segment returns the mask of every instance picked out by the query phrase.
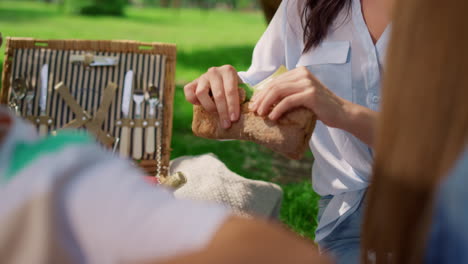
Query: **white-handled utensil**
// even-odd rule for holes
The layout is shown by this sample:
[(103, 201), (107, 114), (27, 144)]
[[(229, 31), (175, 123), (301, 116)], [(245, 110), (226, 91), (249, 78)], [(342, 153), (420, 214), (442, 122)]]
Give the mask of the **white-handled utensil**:
[[(122, 113), (124, 118), (127, 119), (129, 116), (132, 90), (133, 86), (133, 71), (131, 70), (126, 73), (124, 83), (124, 88), (122, 102)], [(120, 156), (125, 158), (129, 156), (130, 148), (130, 129), (128, 126), (122, 125), (121, 131), (120, 142)]]
[[(155, 151), (155, 127), (160, 126), (159, 121), (155, 121), (157, 122), (154, 124), (148, 124), (148, 126), (146, 129), (145, 151), (145, 152), (149, 154), (153, 154)], [(159, 103), (158, 92), (158, 88), (155, 86), (150, 86), (148, 90), (147, 103), (148, 101), (149, 107), (149, 114), (150, 118), (156, 118), (156, 109)]]
[[(41, 114), (39, 115), (43, 116), (47, 116), (47, 107), (48, 85), (48, 80), (49, 68), (48, 64), (44, 64), (41, 69), (40, 74), (40, 100), (39, 105)], [(43, 124), (42, 122), (39, 126), (39, 135), (42, 136), (46, 136), (48, 132), (48, 124)]]

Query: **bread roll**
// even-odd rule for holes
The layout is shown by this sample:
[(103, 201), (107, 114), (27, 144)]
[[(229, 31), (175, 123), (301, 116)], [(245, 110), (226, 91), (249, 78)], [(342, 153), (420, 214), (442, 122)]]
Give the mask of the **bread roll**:
[(316, 117), (314, 113), (308, 109), (304, 108), (299, 108), (285, 114), (278, 121), (273, 121), (249, 111), (249, 102), (244, 102), (241, 106), (241, 113), (239, 121), (233, 123), (229, 129), (223, 129), (220, 125), (218, 114), (206, 111), (202, 106), (195, 105), (194, 110), (192, 128), (195, 135), (201, 137), (211, 139), (232, 139), (253, 141), (285, 156), (292, 159), (301, 159), (307, 147), (316, 123)]

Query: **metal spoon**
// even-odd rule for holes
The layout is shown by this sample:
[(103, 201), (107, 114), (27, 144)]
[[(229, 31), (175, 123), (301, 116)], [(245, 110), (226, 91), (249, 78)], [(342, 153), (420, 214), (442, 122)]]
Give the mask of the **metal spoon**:
[(13, 88), (12, 90), (15, 97), (15, 99), (19, 100), (23, 99), (26, 93), (27, 89), (27, 84), (25, 79), (21, 77), (22, 78), (16, 78), (13, 82)]
[(22, 78), (18, 78), (14, 79), (12, 86), (12, 94), (15, 100), (14, 105), (15, 112), (20, 115), (18, 103), (25, 97), (27, 89), (27, 85), (25, 79), (21, 77)]
[(150, 107), (149, 115), (154, 118), (156, 114), (155, 109), (156, 111), (156, 107), (159, 103), (159, 97), (158, 99), (159, 94), (158, 87), (156, 86), (150, 86), (148, 91), (146, 100), (147, 100)]

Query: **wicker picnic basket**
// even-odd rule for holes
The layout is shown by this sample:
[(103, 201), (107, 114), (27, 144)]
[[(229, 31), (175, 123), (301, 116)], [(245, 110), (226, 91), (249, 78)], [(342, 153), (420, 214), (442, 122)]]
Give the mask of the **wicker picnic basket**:
[[(34, 123), (42, 134), (52, 134), (61, 129), (74, 128), (85, 129), (95, 136), (98, 142), (124, 156), (131, 158), (151, 175), (166, 176), (168, 172), (172, 126), (173, 102), (175, 83), (176, 48), (174, 44), (152, 43), (143, 43), (132, 41), (45, 40), (27, 38), (6, 38), (6, 56), (4, 61), (2, 90), (0, 94), (0, 103), (9, 105), (20, 115)], [(126, 89), (130, 82), (132, 89)]]

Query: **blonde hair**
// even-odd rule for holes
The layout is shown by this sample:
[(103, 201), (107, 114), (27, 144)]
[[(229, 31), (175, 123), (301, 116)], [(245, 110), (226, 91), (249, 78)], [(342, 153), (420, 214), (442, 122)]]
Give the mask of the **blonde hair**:
[(393, 22), (392, 36), (387, 54), (387, 64), (384, 80), (382, 111), (379, 118), (375, 148), (376, 153), (373, 174), (373, 182), (369, 190), (367, 210), (363, 225), (362, 256), (363, 263), (421, 263), (423, 259), (428, 229), (431, 222), (433, 196), (441, 177), (446, 175), (466, 145), (468, 136), (468, 21), (465, 16), (468, 11), (468, 1), (450, 0), (396, 0)]

